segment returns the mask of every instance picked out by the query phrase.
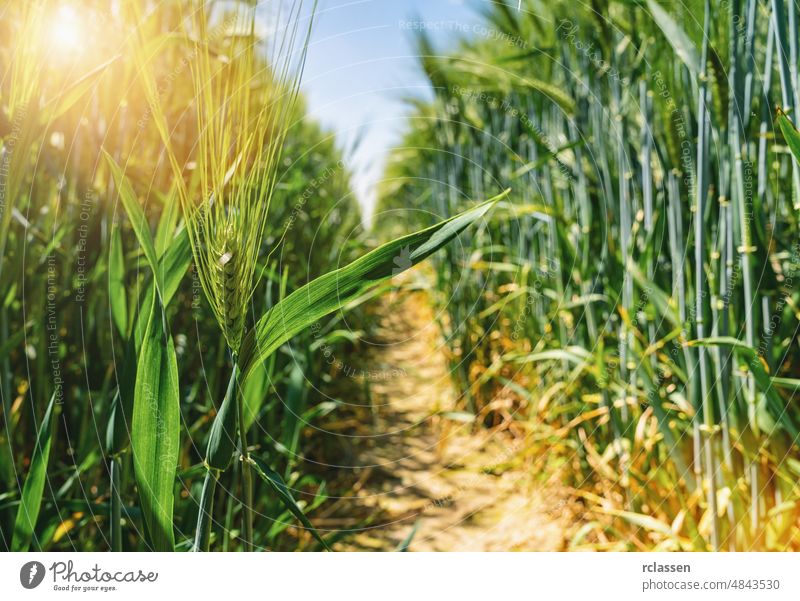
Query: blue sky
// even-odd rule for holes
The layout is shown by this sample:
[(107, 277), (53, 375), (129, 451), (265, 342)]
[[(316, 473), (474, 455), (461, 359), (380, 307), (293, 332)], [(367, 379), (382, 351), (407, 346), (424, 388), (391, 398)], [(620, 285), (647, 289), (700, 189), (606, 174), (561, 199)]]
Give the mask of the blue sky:
[(363, 135), (359, 152), (345, 158), (354, 174), (352, 184), (368, 218), (374, 198), (374, 186), (380, 179), (388, 150), (399, 142), (405, 125), (406, 108), (402, 97), (410, 95), (430, 95), (429, 90), (414, 58), (412, 20), (423, 20), (431, 26), (430, 35), (437, 48), (446, 48), (462, 32), (479, 23), (481, 19), (474, 8), (477, 0), (320, 0), (302, 87), (306, 97), (311, 115), (336, 135), (340, 148), (347, 148), (358, 134)]

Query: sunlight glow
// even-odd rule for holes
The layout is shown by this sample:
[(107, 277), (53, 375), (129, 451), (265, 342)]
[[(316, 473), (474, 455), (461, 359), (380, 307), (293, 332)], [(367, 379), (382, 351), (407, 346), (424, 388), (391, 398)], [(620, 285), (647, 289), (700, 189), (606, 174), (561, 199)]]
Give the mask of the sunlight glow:
[(74, 8), (63, 4), (58, 10), (51, 24), (52, 42), (54, 50), (60, 52), (76, 53), (80, 51), (82, 46), (81, 40), (83, 32), (79, 18)]

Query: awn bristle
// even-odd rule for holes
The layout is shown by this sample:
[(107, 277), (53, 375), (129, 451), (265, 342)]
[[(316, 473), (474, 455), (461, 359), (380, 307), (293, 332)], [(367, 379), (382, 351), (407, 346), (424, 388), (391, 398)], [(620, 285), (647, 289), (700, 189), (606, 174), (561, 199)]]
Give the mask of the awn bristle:
[[(186, 20), (190, 25), (189, 38), (194, 40), (194, 57), (190, 64), (194, 90), (198, 136), (195, 160), (198, 188), (190, 188), (183, 179), (183, 170), (170, 147), (168, 129), (161, 115), (155, 115), (177, 182), (179, 196), (201, 285), (232, 352), (237, 354), (243, 334), (246, 310), (256, 283), (256, 270), (286, 135), (291, 124), (310, 33), (310, 23), (301, 29), (302, 0), (276, 2), (275, 20), (264, 58), (259, 51), (255, 8), (237, 8), (218, 24), (209, 23), (204, 2), (198, 0)], [(255, 89), (253, 82), (264, 81), (263, 70), (271, 72), (272, 84)], [(152, 103), (157, 103), (157, 94), (152, 87), (148, 91)]]

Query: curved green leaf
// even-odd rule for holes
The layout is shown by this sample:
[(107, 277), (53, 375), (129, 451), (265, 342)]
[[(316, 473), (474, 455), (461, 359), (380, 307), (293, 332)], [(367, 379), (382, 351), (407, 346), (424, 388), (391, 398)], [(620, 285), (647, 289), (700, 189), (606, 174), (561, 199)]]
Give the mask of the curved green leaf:
[(772, 377), (771, 380), (773, 386), (784, 389), (791, 390), (794, 392), (800, 392), (800, 379), (793, 378), (779, 377)]
[(288, 488), (280, 475), (273, 470), (265, 463), (257, 457), (249, 456), (249, 463), (254, 466), (255, 470), (262, 479), (271, 486), (278, 495), (281, 501), (284, 505), (303, 525), (313, 535), (315, 539), (323, 545), (326, 550), (331, 550), (327, 543), (313, 526), (296, 502), (292, 496)]
[(111, 171), (121, 201), (125, 208), (132, 226), (146, 258), (155, 276), (156, 285), (159, 292), (163, 291), (162, 276), (158, 267), (159, 263), (149, 224), (132, 186), (110, 154), (103, 150), (106, 161)]
[(522, 364), (552, 360), (565, 361), (580, 365), (586, 363), (592, 358), (592, 354), (583, 348), (578, 346), (570, 346), (563, 349), (555, 349), (538, 352), (517, 355), (511, 354), (505, 355), (502, 359)]
[(768, 408), (772, 418), (778, 422), (786, 431), (796, 439), (800, 436), (800, 432), (788, 412), (786, 404), (777, 391), (773, 381), (768, 372), (765, 362), (756, 349), (733, 337), (710, 337), (687, 342), (691, 346), (729, 346), (739, 358), (745, 362), (756, 383), (759, 390), (765, 395)]
[(663, 33), (666, 39), (682, 62), (691, 70), (693, 74), (698, 75), (701, 71), (701, 60), (696, 47), (685, 32), (669, 13), (662, 8), (655, 0), (647, 0), (647, 6), (654, 20)]
[(640, 527), (648, 531), (660, 534), (668, 538), (677, 540), (677, 536), (672, 530), (669, 525), (651, 516), (639, 513), (610, 509), (605, 512), (621, 518), (636, 526)]
[(254, 368), (258, 366), (284, 343), (319, 319), (339, 309), (382, 281), (400, 273), (420, 262), (451, 241), (467, 228), (485, 216), (494, 203), (507, 195), (508, 191), (488, 201), (428, 228), (397, 239), (381, 246), (344, 267), (324, 275), (295, 291), (266, 312), (244, 339), (240, 356), (243, 378), (247, 378)]
[(777, 120), (784, 137), (790, 149), (796, 160), (800, 161), (800, 134), (791, 121), (785, 115), (782, 110), (778, 109), (778, 116)]

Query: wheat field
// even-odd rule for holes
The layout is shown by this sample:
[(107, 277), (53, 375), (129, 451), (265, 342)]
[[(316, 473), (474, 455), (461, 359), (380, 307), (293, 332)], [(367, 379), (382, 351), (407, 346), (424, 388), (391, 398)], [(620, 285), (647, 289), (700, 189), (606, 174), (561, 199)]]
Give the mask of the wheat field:
[(312, 1), (1, 0), (0, 31), (0, 548), (8, 551), (513, 550), (708, 551), (800, 549), (800, 413), (796, 406), (800, 380), (800, 157), (797, 5), (785, 0), (734, 0), (547, 2), (538, 0), (477, 2), (481, 25), (440, 36), (434, 24), (416, 20), (409, 33), (428, 94), (408, 94), (402, 140), (390, 152), (375, 192), (374, 220), (364, 223), (348, 149), (310, 116), (302, 83), (321, 8)]

